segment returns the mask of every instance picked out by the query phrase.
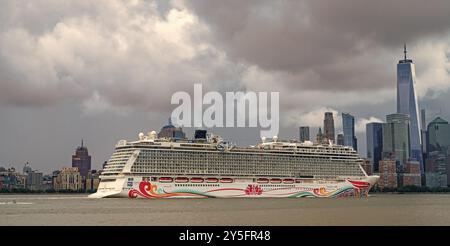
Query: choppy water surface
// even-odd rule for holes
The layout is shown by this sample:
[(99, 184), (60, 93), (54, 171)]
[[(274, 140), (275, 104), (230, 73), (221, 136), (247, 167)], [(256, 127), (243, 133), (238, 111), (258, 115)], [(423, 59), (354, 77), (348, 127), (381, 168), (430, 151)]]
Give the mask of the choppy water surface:
[(133, 199), (90, 199), (83, 195), (0, 195), (0, 225), (450, 225), (450, 194), (375, 194), (366, 199), (345, 198), (341, 199), (321, 199), (311, 198), (289, 199), (285, 198), (275, 199), (177, 199), (155, 200)]

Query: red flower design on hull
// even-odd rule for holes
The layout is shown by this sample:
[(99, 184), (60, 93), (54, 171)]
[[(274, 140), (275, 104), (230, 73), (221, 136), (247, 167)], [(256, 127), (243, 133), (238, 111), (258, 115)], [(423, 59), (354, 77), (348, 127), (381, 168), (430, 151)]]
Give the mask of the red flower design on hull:
[(245, 190), (245, 194), (248, 195), (261, 195), (263, 191), (261, 187), (258, 185), (248, 185), (246, 189)]

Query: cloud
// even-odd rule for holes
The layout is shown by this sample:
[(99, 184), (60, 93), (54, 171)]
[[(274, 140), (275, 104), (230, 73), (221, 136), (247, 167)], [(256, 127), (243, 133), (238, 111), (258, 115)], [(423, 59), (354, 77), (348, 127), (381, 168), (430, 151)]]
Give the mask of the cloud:
[(395, 63), (401, 56), (401, 46), (405, 41), (410, 43), (410, 51), (418, 66), (418, 91), (421, 96), (435, 97), (450, 87), (448, 53), (450, 2), (438, 1), (425, 7), (418, 1), (408, 1), (406, 9), (404, 3), (385, 1), (351, 1), (344, 4), (340, 1), (226, 1), (172, 1), (168, 2), (135, 0), (123, 1), (118, 0), (89, 2), (47, 0), (36, 2), (20, 1), (6, 1), (1, 11), (0, 38), (0, 104), (30, 106), (46, 106), (66, 101), (78, 103), (84, 108), (96, 98), (101, 98), (103, 111), (118, 108), (139, 109), (151, 112), (166, 112), (172, 109), (168, 99), (177, 90), (191, 91), (194, 83), (203, 82), (205, 90), (234, 91), (241, 90), (280, 91), (282, 111), (291, 114), (300, 111), (314, 110), (318, 105), (317, 99), (322, 98), (319, 105), (339, 108), (354, 104), (375, 105), (395, 98)]
[(313, 110), (296, 114), (297, 115), (292, 115), (287, 119), (288, 124), (301, 126), (320, 127), (324, 128), (323, 127), (324, 116), (325, 112), (332, 112), (333, 114), (334, 121), (335, 125), (335, 129), (341, 126), (339, 118), (340, 119), (341, 117), (338, 111), (338, 110), (332, 108), (326, 107), (320, 107)]
[[(323, 131), (323, 126), (324, 116), (325, 112), (333, 112), (334, 123), (336, 131), (336, 134), (342, 133), (342, 113), (336, 109), (328, 107), (320, 107), (310, 111), (299, 113), (295, 115), (291, 115), (287, 120), (287, 125), (296, 127), (301, 126), (309, 126), (313, 128), (317, 128), (321, 127)], [(365, 133), (366, 124), (373, 122), (383, 122), (382, 120), (376, 117), (372, 116), (367, 118), (361, 117), (355, 117), (355, 133)]]
[(384, 121), (376, 117), (370, 117), (368, 118), (360, 118), (356, 120), (355, 127), (355, 132), (360, 133), (364, 133), (366, 130), (366, 124), (370, 123), (374, 123), (377, 122), (381, 123)]
[[(281, 78), (276, 87), (286, 86), (292, 91), (318, 90), (339, 92), (373, 90), (392, 88), (395, 81), (395, 64), (402, 54), (402, 46), (405, 41), (417, 51), (436, 63), (449, 65), (447, 60), (433, 60), (434, 56), (446, 57), (442, 48), (426, 55), (427, 48), (420, 48), (426, 44), (431, 45), (434, 39), (447, 40), (441, 42), (448, 43), (450, 26), (450, 2), (443, 0), (435, 1), (426, 7), (421, 0), (405, 1), (356, 1), (326, 0), (324, 1), (244, 1), (229, 1), (225, 3), (216, 1), (189, 1), (196, 14), (209, 25), (216, 38), (214, 42), (234, 60), (248, 62), (267, 72), (274, 72)], [(432, 76), (431, 81), (426, 81), (427, 87), (439, 87)], [(437, 64), (426, 64), (423, 70), (433, 69)]]
[(418, 76), (418, 80), (416, 84), (416, 90), (418, 91), (419, 97), (429, 99), (438, 97), (450, 89), (450, 45), (448, 40), (432, 40), (427, 42), (423, 41), (419, 43), (412, 51), (414, 55), (414, 60), (416, 64), (416, 72)]
[[(207, 26), (199, 21), (197, 17), (179, 3), (173, 5), (161, 17), (155, 3), (143, 1), (119, 1), (111, 0), (89, 5), (90, 10), (74, 1), (66, 1), (63, 6), (53, 1), (34, 2), (30, 4), (9, 4), (13, 12), (17, 11), (21, 21), (2, 28), (0, 35), (0, 103), (5, 104), (28, 106), (44, 106), (67, 101), (75, 101), (90, 110), (93, 103), (101, 99), (102, 110), (115, 107), (138, 108), (150, 111), (168, 111), (170, 107), (170, 95), (176, 91), (191, 89), (194, 83), (203, 82), (208, 88), (223, 87), (223, 80), (240, 81), (235, 78), (243, 68), (240, 64), (233, 64), (228, 61), (225, 54), (208, 43), (209, 32)], [(37, 18), (39, 12), (42, 20), (46, 12), (58, 6), (68, 13), (33, 24), (28, 18)], [(18, 9), (24, 5), (29, 6), (24, 10)], [(86, 11), (78, 12), (79, 7)], [(30, 11), (35, 14), (28, 17)], [(72, 12), (70, 6), (74, 8)]]

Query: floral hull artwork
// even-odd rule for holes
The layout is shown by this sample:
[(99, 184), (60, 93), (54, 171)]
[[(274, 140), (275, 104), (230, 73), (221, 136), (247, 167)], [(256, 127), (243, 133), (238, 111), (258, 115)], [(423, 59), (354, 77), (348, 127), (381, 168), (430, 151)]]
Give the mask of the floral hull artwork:
[(136, 198), (146, 198), (150, 199), (157, 198), (240, 198), (279, 197), (288, 197), (292, 198), (305, 197), (331, 198), (348, 197), (366, 197), (372, 185), (368, 182), (364, 181), (359, 181), (347, 180), (339, 183), (327, 184), (313, 184), (309, 185), (299, 184), (293, 184), (289, 185), (281, 184), (277, 185), (253, 183), (249, 184), (241, 183), (232, 183), (226, 184), (222, 183), (216, 184), (187, 184), (177, 185), (173, 183), (164, 183), (145, 181), (141, 181), (135, 186), (123, 190), (120, 195), (121, 197)]

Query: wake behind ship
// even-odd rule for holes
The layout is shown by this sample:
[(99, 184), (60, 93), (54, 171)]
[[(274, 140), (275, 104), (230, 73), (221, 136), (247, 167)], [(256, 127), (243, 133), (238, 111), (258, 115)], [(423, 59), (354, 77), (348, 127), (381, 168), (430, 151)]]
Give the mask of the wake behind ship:
[(139, 133), (139, 140), (131, 142), (120, 140), (116, 145), (115, 150), (104, 169), (97, 192), (91, 195), (92, 198), (115, 197), (142, 198), (205, 198), (209, 197), (220, 198), (246, 197), (250, 198), (265, 197), (333, 197), (366, 196), (371, 188), (378, 180), (379, 176), (368, 176), (360, 165), (363, 161), (351, 147), (328, 144), (315, 144), (311, 142), (279, 141), (277, 137), (270, 139), (263, 138), (261, 143), (248, 147), (237, 147), (224, 141), (219, 137), (202, 130), (196, 132), (194, 140), (158, 138), (155, 130), (147, 134)]

